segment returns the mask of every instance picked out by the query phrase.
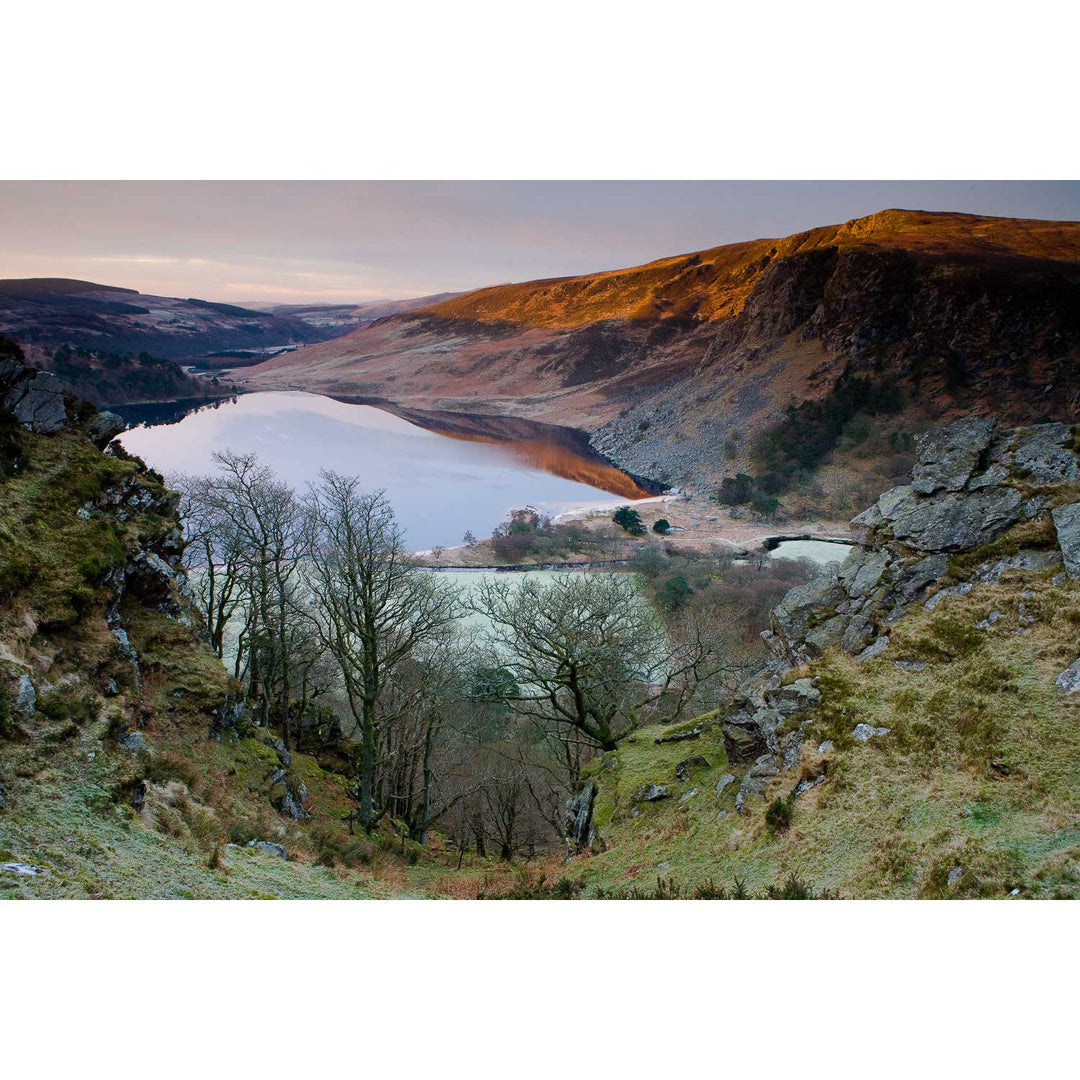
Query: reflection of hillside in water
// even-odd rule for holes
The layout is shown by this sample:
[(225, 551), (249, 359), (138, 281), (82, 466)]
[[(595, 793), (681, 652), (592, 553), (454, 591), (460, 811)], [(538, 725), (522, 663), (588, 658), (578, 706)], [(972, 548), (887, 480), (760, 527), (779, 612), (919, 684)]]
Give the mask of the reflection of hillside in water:
[(108, 410), (120, 416), (126, 422), (128, 430), (138, 427), (154, 427), (178, 424), (189, 415), (207, 410), (220, 408), (224, 404), (237, 402), (237, 394), (210, 400), (202, 398), (179, 399), (171, 401), (128, 404), (108, 406)]
[(598, 456), (590, 457), (573, 448), (550, 439), (542, 438), (519, 440), (508, 440), (478, 435), (455, 434), (442, 432), (450, 437), (470, 441), (486, 442), (500, 445), (523, 463), (565, 479), (576, 481), (630, 499), (645, 498), (652, 494), (627, 474), (622, 472)]

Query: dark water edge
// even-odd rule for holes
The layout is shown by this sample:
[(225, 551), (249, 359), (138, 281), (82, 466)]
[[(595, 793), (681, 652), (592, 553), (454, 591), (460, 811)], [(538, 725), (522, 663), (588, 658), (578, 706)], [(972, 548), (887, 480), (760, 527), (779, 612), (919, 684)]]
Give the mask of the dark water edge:
[(214, 398), (205, 397), (177, 399), (169, 401), (133, 403), (103, 406), (109, 411), (121, 417), (126, 422), (126, 431), (141, 426), (152, 427), (178, 424), (187, 416), (206, 409), (215, 409), (226, 403), (234, 403), (240, 395), (231, 394)]

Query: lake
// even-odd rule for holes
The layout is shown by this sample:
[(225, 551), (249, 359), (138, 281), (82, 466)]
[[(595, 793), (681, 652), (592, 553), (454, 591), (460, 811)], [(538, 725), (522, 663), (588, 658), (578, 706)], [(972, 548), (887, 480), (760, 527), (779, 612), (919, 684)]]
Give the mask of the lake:
[(778, 543), (769, 553), (770, 558), (807, 559), (821, 566), (831, 562), (841, 563), (851, 551), (851, 544), (814, 540), (786, 540)]
[[(634, 482), (604, 462), (570, 446), (565, 439), (545, 438), (540, 424), (535, 437), (518, 442), (449, 437), (435, 433), (381, 409), (298, 391), (255, 392), (189, 410), (166, 406), (114, 408), (126, 419), (141, 423), (120, 435), (121, 444), (163, 474), (212, 472), (214, 451), (254, 452), (292, 486), (302, 490), (323, 468), (359, 477), (367, 489), (384, 488), (407, 535), (407, 545), (416, 550), (460, 544), (466, 529), (483, 538), (514, 509), (527, 504), (548, 515), (584, 506), (619, 506), (628, 500), (610, 490), (634, 490)], [(609, 489), (581, 481), (575, 477), (595, 477)]]

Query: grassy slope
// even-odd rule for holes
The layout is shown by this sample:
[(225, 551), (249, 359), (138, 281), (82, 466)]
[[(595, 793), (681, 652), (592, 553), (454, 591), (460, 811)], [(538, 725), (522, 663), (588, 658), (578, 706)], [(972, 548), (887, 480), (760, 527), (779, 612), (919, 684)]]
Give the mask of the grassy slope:
[[(801, 772), (789, 772), (773, 780), (767, 799), (787, 796), (800, 776), (815, 777), (826, 763), (828, 780), (795, 800), (791, 829), (776, 837), (764, 824), (765, 799), (749, 799), (747, 815), (734, 813), (735, 783), (718, 799), (714, 791), (722, 750), (702, 741), (656, 747), (652, 731), (638, 733), (611, 756), (617, 767), (599, 771), (598, 817), (607, 852), (574, 860), (563, 874), (591, 891), (655, 886), (658, 876), (688, 887), (709, 880), (730, 888), (736, 876), (754, 893), (794, 873), (815, 888), (854, 897), (1006, 896), (1016, 887), (1027, 897), (1080, 896), (1080, 695), (1060, 696), (1052, 682), (1080, 651), (1080, 583), (1055, 588), (1046, 574), (1014, 574), (998, 585), (977, 587), (965, 597), (950, 596), (931, 614), (920, 608), (896, 626), (884, 656), (860, 666), (844, 656), (830, 656), (812, 666), (824, 696), (807, 734)], [(700, 751), (713, 767), (685, 783), (674, 781), (674, 759)], [(634, 792), (643, 782), (670, 783), (671, 799), (632, 808)], [(891, 729), (889, 734), (860, 744), (849, 735), (859, 721)], [(974, 627), (994, 609), (1005, 616), (988, 632)], [(896, 668), (897, 658), (927, 663), (921, 672)], [(836, 747), (823, 758), (815, 748), (828, 738)], [(960, 865), (963, 876), (951, 887), (949, 872)], [(678, 797), (692, 787), (699, 793), (683, 804)], [(1019, 604), (1038, 621), (1022, 623)]]
[[(75, 512), (90, 499), (134, 476), (142, 491), (162, 496), (160, 481), (131, 462), (101, 454), (79, 435), (31, 436), (19, 435), (26, 459), (14, 476), (0, 482), (0, 585), (0, 671), (6, 716), (0, 711), (0, 778), (6, 787), (6, 807), (0, 810), (0, 862), (21, 861), (45, 871), (34, 877), (0, 872), (0, 897), (209, 898), (471, 895), (512, 871), (473, 858), (456, 874), (454, 853), (403, 845), (391, 829), (371, 839), (349, 837), (341, 821), (350, 806), (345, 777), (325, 770), (309, 755), (294, 753), (289, 771), (307, 787), (309, 819), (294, 823), (271, 807), (271, 777), (280, 764), (269, 731), (249, 726), (219, 742), (209, 738), (210, 718), (232, 689), (228, 675), (193, 630), (129, 596), (122, 605), (123, 623), (138, 654), (142, 678), (138, 684), (103, 618), (111, 595), (101, 578), (138, 545), (172, 528), (172, 518), (157, 511), (135, 512), (125, 523), (108, 514), (82, 519)], [(23, 716), (14, 711), (11, 690), (20, 674), (30, 673), (39, 692), (36, 712)], [(291, 861), (240, 846), (253, 837), (286, 845)], [(142, 732), (147, 752), (134, 754), (119, 747), (116, 736), (132, 729)], [(133, 793), (141, 780), (145, 785), (145, 802), (136, 810)], [(110, 697), (103, 693), (109, 678), (116, 678), (121, 693)]]
[(770, 260), (825, 247), (894, 247), (920, 252), (1080, 260), (1080, 223), (981, 217), (974, 215), (898, 210), (887, 210), (843, 224), (818, 228), (784, 238), (754, 240), (663, 259), (642, 266), (579, 276), (494, 286), (468, 293), (422, 311), (440, 316), (485, 322), (509, 322), (524, 326), (571, 327), (602, 319), (632, 319), (665, 317), (692, 310), (705, 319), (727, 318), (737, 314)]

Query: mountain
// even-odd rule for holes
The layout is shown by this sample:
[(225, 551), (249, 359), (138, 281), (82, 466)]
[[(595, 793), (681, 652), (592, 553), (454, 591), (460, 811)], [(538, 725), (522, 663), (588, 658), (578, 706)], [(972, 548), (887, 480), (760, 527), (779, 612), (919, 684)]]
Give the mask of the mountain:
[(193, 298), (183, 299), (142, 294), (134, 290), (69, 278), (0, 279), (0, 332), (35, 350), (50, 352), (64, 345), (116, 354), (144, 352), (163, 359), (188, 360), (220, 349), (261, 349), (321, 341), (332, 334), (302, 320)]
[(1080, 224), (887, 209), (871, 216), (782, 238), (726, 245), (622, 270), (483, 288), (422, 309), (390, 316), (340, 338), (271, 359), (243, 373), (250, 386), (377, 396), (401, 406), (527, 416), (583, 428), (606, 455), (635, 473), (684, 482), (710, 482), (746, 463), (750, 436), (781, 418), (787, 406), (825, 397), (843, 380), (859, 373), (898, 380), (907, 398), (938, 419), (959, 412), (999, 412), (1013, 419), (1075, 419), (1080, 408), (1076, 369), (1080, 348)]
[(285, 318), (299, 320), (323, 333), (331, 331), (335, 337), (367, 325), (386, 316), (433, 305), (457, 297), (459, 293), (441, 293), (408, 299), (371, 301), (357, 304), (279, 304), (264, 302), (253, 302), (244, 306)]

